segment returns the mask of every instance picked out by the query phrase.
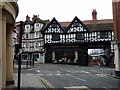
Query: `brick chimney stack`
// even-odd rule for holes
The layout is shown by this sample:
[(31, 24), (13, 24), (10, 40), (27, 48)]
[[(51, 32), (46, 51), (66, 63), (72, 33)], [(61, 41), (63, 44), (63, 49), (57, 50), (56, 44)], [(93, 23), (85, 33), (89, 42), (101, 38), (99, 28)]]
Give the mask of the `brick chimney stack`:
[(95, 8), (92, 13), (92, 17), (93, 21), (97, 21), (97, 12)]
[(26, 19), (26, 20), (30, 20), (30, 18), (27, 14)]

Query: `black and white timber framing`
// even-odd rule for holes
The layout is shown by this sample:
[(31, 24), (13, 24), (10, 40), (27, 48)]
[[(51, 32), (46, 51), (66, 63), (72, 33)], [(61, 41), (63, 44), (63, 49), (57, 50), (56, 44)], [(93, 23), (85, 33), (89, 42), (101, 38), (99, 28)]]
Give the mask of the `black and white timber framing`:
[[(44, 36), (45, 50), (46, 50), (45, 57), (45, 62), (50, 63), (54, 61), (54, 60), (58, 61), (64, 58), (64, 61), (71, 62), (77, 62), (78, 64), (87, 66), (88, 64), (88, 52), (87, 54), (88, 49), (93, 48), (101, 48), (105, 50), (105, 49), (109, 49), (111, 48), (111, 44), (110, 42), (114, 40), (113, 30), (95, 31), (90, 30), (82, 23), (84, 22), (80, 21), (78, 17), (75, 17), (72, 22), (71, 22), (67, 28), (63, 28), (58, 21), (54, 18), (51, 21), (43, 30), (42, 32)], [(106, 62), (109, 63), (108, 59)]]
[(78, 44), (83, 43), (99, 42), (109, 42), (114, 40), (113, 31), (109, 30), (101, 31), (91, 31), (88, 29), (87, 28), (76, 16), (73, 21), (70, 24), (66, 30), (64, 30), (56, 19), (54, 17), (52, 20), (49, 24), (44, 30), (44, 32), (43, 30), (44, 36), (45, 44), (61, 44), (59, 43), (65, 44), (69, 44), (69, 43), (73, 44), (80, 43)]

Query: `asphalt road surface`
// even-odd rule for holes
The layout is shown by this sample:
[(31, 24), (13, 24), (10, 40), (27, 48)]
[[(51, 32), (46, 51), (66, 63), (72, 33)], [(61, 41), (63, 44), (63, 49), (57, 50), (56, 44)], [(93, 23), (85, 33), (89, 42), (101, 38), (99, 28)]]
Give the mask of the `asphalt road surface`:
[(119, 87), (120, 89), (120, 79), (113, 78), (112, 75), (116, 74), (114, 72), (114, 68), (103, 67), (97, 66), (87, 66), (89, 67), (82, 66), (70, 65), (54, 64), (37, 64), (36, 63), (35, 68), (28, 69), (24, 69), (23, 68), (22, 73), (27, 73), (34, 74), (38, 75), (45, 85), (50, 88), (65, 88), (69, 89), (72, 88), (81, 89), (79, 88), (86, 89), (97, 89), (110, 90), (114, 89), (118, 90)]

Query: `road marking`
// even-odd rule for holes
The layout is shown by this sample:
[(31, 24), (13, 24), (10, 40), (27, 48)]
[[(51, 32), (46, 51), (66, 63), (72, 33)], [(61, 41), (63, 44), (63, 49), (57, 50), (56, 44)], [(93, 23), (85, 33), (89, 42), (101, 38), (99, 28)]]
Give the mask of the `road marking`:
[(59, 71), (57, 71), (57, 73), (62, 73)]
[(80, 78), (69, 74), (67, 74), (67, 75), (75, 78), (82, 81), (87, 81), (85, 80)]
[(57, 76), (63, 76), (59, 73), (56, 73), (58, 74), (54, 74)]
[(78, 89), (76, 88), (81, 89), (88, 89), (88, 87), (84, 86), (74, 86), (70, 87), (65, 87), (63, 88), (70, 89)]
[(108, 75), (105, 74), (95, 74), (100, 77), (104, 77)]
[(44, 84), (48, 86), (48, 88), (55, 88), (49, 81), (42, 77), (39, 78), (43, 81)]
[(36, 72), (40, 73), (39, 69), (38, 71), (37, 69)]
[(72, 71), (66, 70), (64, 71), (70, 72)]
[(85, 71), (81, 70), (82, 73), (91, 73), (86, 71)]

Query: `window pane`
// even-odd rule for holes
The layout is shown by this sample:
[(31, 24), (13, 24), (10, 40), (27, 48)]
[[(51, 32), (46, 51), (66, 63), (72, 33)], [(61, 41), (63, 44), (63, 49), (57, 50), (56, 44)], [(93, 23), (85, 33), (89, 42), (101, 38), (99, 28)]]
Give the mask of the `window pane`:
[(25, 25), (25, 29), (30, 29), (30, 25)]
[(100, 32), (100, 38), (108, 38), (108, 33), (106, 32)]
[(35, 23), (35, 28), (40, 28), (40, 23)]
[(83, 40), (85, 38), (83, 33), (77, 33), (76, 35), (76, 39), (79, 40)]
[(58, 34), (53, 34), (52, 36), (52, 40), (55, 41), (59, 41), (60, 39), (60, 35)]

